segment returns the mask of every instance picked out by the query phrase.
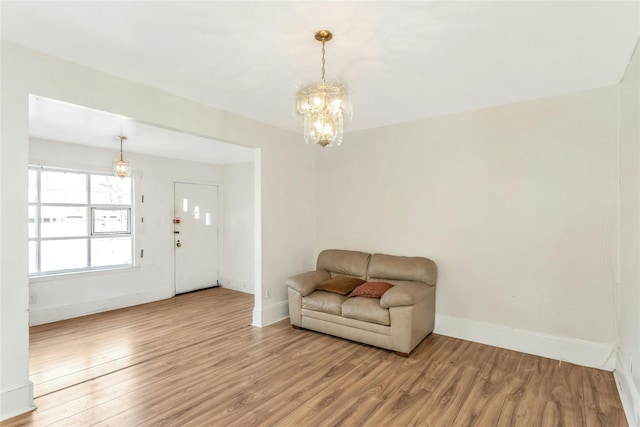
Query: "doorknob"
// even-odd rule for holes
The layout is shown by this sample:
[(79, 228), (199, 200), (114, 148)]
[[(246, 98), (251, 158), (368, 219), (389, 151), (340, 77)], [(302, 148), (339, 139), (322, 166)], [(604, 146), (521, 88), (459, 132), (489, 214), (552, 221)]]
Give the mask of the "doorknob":
[(182, 243), (178, 240), (176, 244), (177, 247), (181, 247), (182, 245)]

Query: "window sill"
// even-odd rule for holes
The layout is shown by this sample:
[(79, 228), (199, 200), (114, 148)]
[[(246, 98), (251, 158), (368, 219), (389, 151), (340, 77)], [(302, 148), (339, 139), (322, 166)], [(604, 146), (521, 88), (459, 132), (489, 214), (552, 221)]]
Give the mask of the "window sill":
[(33, 276), (29, 277), (29, 283), (36, 283), (61, 280), (82, 278), (87, 277), (93, 277), (105, 275), (121, 274), (126, 273), (135, 272), (140, 270), (140, 266), (129, 266), (125, 267), (118, 267), (101, 270), (70, 272), (66, 272), (37, 276)]

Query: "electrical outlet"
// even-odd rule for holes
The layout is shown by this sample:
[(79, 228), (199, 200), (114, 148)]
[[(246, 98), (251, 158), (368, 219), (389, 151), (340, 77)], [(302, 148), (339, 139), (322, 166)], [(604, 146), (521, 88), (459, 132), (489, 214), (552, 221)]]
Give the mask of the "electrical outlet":
[(36, 304), (37, 302), (37, 295), (35, 294), (30, 294), (29, 297), (29, 303), (32, 304)]
[(270, 288), (266, 288), (264, 293), (266, 298), (269, 298), (271, 293), (271, 292)]

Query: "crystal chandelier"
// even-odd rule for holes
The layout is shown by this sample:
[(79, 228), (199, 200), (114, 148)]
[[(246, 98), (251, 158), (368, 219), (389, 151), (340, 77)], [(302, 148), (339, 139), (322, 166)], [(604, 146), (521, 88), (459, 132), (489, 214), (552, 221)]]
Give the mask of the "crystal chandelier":
[(343, 125), (344, 119), (351, 119), (352, 113), (351, 98), (349, 90), (345, 85), (338, 83), (325, 83), (325, 43), (332, 39), (332, 33), (327, 30), (322, 30), (315, 33), (315, 39), (322, 42), (322, 81), (304, 86), (296, 92), (296, 109), (299, 115), (303, 117), (305, 143), (316, 143), (323, 147), (342, 144), (343, 139)]
[(112, 163), (112, 167), (113, 173), (116, 177), (122, 178), (130, 176), (131, 172), (130, 160), (124, 160), (122, 146), (123, 146), (123, 142), (128, 137), (121, 135), (114, 137), (120, 141), (120, 156), (119, 160), (115, 158)]

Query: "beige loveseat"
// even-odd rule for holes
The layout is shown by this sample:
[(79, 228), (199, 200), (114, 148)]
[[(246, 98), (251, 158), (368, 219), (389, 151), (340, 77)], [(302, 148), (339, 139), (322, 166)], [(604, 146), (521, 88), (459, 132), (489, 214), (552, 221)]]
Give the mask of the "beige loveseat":
[[(428, 258), (416, 257), (404, 257), (343, 250), (325, 250), (319, 254), (316, 270), (291, 277), (287, 280), (290, 320), (293, 327), (308, 329), (395, 351), (399, 354), (406, 356), (434, 329), (435, 309), (435, 287), (437, 272), (435, 263)], [(383, 293), (382, 298), (350, 297), (315, 289), (319, 284), (337, 276), (348, 276), (370, 281), (391, 283), (395, 286)]]

